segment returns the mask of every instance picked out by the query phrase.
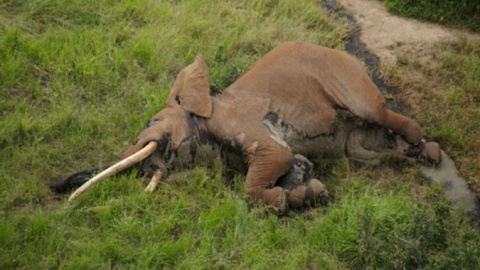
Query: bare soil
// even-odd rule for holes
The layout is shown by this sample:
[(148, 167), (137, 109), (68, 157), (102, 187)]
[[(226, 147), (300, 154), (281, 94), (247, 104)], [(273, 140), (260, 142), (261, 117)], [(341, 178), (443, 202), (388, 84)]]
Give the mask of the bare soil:
[(459, 30), (452, 29), (429, 23), (422, 22), (412, 19), (405, 18), (393, 15), (388, 12), (384, 4), (376, 0), (337, 0), (336, 2), (345, 8), (353, 17), (361, 30), (360, 41), (366, 45), (368, 50), (378, 56), (384, 64), (395, 64), (398, 60), (398, 56), (407, 53), (417, 52), (417, 54), (423, 52), (423, 55), (428, 55), (428, 52), (436, 43), (446, 41), (454, 41), (461, 37), (472, 39), (480, 39), (480, 35)]

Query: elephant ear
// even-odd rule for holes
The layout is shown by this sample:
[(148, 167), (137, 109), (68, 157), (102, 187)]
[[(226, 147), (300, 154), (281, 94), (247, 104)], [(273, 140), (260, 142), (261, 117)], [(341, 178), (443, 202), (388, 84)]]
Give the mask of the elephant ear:
[(212, 101), (210, 95), (210, 90), (208, 78), (208, 68), (201, 54), (198, 54), (193, 63), (180, 72), (175, 82), (171, 92), (167, 100), (167, 106), (181, 106), (182, 109), (190, 111), (196, 115), (206, 118), (210, 118), (212, 113)]

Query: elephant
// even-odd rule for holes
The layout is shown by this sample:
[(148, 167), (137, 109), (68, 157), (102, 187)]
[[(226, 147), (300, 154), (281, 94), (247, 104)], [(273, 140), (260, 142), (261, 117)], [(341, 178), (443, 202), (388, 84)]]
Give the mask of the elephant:
[(153, 176), (147, 189), (152, 190), (161, 177), (181, 168), (206, 163), (220, 157), (226, 165), (246, 171), (245, 191), (253, 200), (280, 211), (312, 205), (325, 199), (328, 195), (325, 185), (319, 180), (311, 177), (313, 165), (309, 160), (314, 157), (345, 156), (362, 162), (377, 163), (390, 156), (423, 160), (433, 164), (439, 164), (441, 159), (440, 148), (436, 142), (425, 142), (418, 122), (385, 108), (386, 101), (359, 61), (345, 52), (298, 41), (281, 44), (255, 63), (231, 85), (215, 96), (211, 96), (207, 66), (201, 54), (196, 55), (194, 62), (181, 71), (174, 82), (164, 108), (149, 120), (138, 136), (117, 161), (106, 165), (103, 172), (88, 181), (98, 169), (85, 170), (66, 177), (52, 187), (55, 192), (62, 192), (81, 186), (70, 198), (72, 200), (91, 185), (111, 175), (136, 166), (147, 176)]

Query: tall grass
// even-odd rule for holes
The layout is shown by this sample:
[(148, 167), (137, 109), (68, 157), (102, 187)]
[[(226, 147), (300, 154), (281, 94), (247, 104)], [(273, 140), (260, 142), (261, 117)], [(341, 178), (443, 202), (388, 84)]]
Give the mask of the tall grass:
[(161, 108), (177, 73), (199, 53), (203, 54), (209, 67), (212, 91), (221, 91), (252, 63), (278, 44), (291, 40), (301, 40), (335, 48), (343, 49), (343, 39), (349, 31), (344, 22), (333, 21), (322, 13), (318, 2), (313, 0), (291, 1), (168, 1), (130, 0), (120, 1), (38, 0), (14, 1), (2, 0), (0, 8), (0, 269), (160, 269), (277, 269), (396, 268), (473, 267), (479, 264), (479, 234), (468, 225), (463, 216), (454, 212), (443, 200), (438, 190), (421, 187), (413, 180), (415, 174), (406, 169), (396, 176), (387, 169), (377, 169), (378, 173), (368, 173), (345, 160), (333, 161), (323, 160), (318, 173), (330, 188), (332, 199), (330, 206), (279, 216), (274, 215), (244, 196), (242, 175), (229, 180), (222, 177), (223, 168), (218, 163), (211, 169), (199, 168), (181, 173), (153, 194), (145, 194), (141, 183), (135, 180), (135, 173), (115, 177), (95, 187), (73, 204), (66, 203), (65, 197), (51, 194), (47, 186), (66, 174), (114, 160), (137, 134), (147, 119)]

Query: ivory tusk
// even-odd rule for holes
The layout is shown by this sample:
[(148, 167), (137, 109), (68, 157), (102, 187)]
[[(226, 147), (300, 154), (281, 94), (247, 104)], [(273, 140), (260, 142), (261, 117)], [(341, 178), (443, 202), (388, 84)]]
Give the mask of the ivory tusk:
[(154, 172), (153, 176), (151, 180), (145, 189), (146, 192), (150, 192), (151, 193), (154, 191), (158, 184), (162, 176), (162, 172), (160, 169), (156, 169)]
[(137, 152), (126, 158), (120, 161), (112, 166), (101, 172), (86, 182), (80, 187), (69, 197), (68, 201), (73, 201), (81, 194), (89, 188), (95, 184), (133, 165), (141, 161), (153, 153), (157, 147), (158, 143), (152, 141), (143, 148)]

